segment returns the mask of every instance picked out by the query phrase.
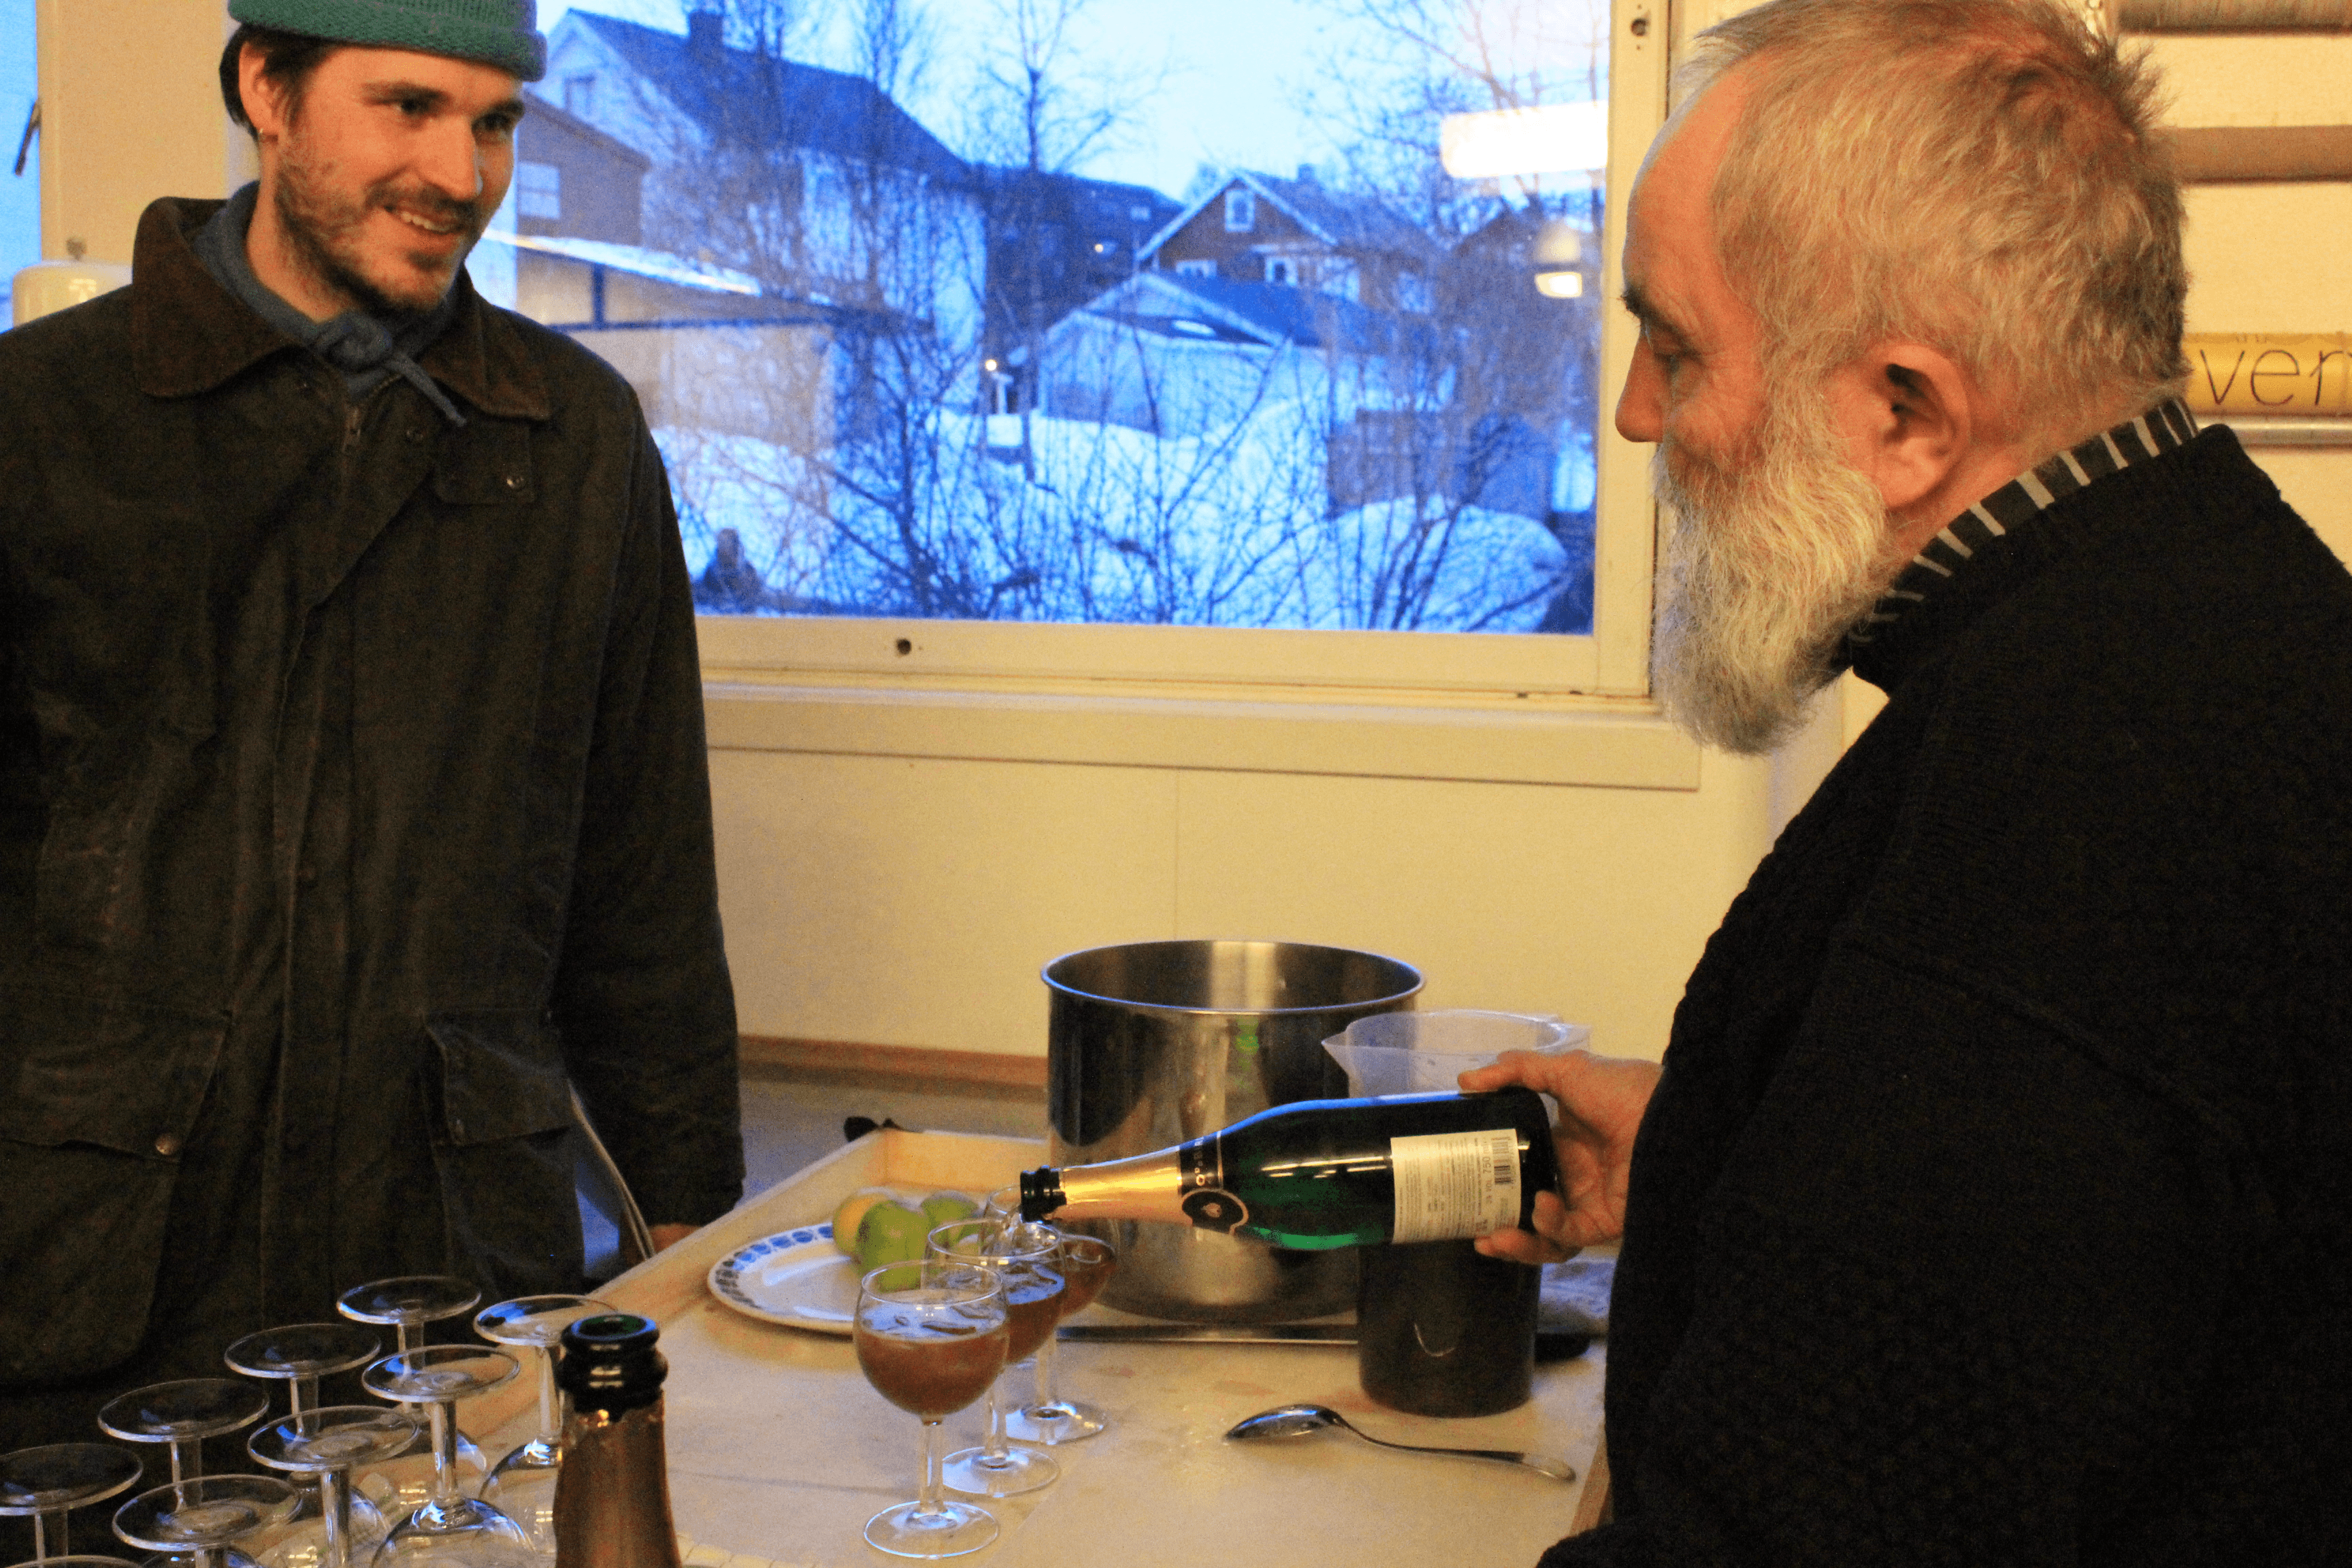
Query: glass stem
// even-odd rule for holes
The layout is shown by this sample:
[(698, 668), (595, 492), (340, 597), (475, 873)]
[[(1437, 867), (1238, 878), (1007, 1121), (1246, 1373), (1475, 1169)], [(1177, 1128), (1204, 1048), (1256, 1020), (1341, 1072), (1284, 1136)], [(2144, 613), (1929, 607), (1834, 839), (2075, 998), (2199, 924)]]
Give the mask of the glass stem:
[(318, 1406), (319, 1379), (315, 1374), (293, 1377), (289, 1384), (289, 1415), (298, 1418)]
[(997, 1383), (992, 1383), (987, 1394), (987, 1425), (982, 1451), (982, 1464), (1000, 1468), (1006, 1462), (1008, 1447)]
[(184, 1480), (202, 1474), (201, 1454), (200, 1449), (193, 1456), (194, 1463), (187, 1450), (194, 1445), (192, 1440), (173, 1439), (168, 1443), (172, 1484), (177, 1489)]
[(1055, 1404), (1054, 1386), (1054, 1371), (1056, 1339), (1055, 1331), (1050, 1330), (1037, 1350), (1034, 1359), (1034, 1387), (1036, 1406), (1041, 1413), (1050, 1415)]
[(36, 1512), (33, 1516), (35, 1563), (44, 1562), (52, 1554), (47, 1542), (48, 1522), (54, 1517), (57, 1539), (56, 1555), (68, 1554), (67, 1530), (68, 1516), (67, 1510), (61, 1510), (51, 1515)]
[(942, 1511), (940, 1491), (941, 1485), (940, 1442), (941, 1421), (922, 1422), (924, 1458), (923, 1474), (916, 1518), (937, 1517)]
[(348, 1470), (328, 1470), (320, 1475), (325, 1542), (321, 1568), (350, 1568), (350, 1547), (351, 1515)]
[(561, 1397), (556, 1374), (556, 1352), (550, 1347), (541, 1346), (536, 1348), (539, 1364), (540, 1443), (551, 1449), (561, 1443), (562, 1424)]
[(444, 1510), (461, 1500), (456, 1460), (456, 1435), (452, 1402), (437, 1399), (429, 1405), (434, 1462), (432, 1505), (436, 1510)]
[(412, 1355), (420, 1346), (422, 1326), (404, 1321), (395, 1325), (398, 1353), (404, 1356)]

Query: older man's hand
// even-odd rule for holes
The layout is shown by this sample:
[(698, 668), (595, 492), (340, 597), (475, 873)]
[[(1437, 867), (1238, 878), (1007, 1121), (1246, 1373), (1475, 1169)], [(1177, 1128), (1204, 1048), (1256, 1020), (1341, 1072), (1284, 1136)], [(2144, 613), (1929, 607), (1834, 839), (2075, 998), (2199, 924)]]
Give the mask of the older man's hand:
[(1523, 1051), (1506, 1052), (1494, 1065), (1460, 1074), (1460, 1087), (1480, 1092), (1516, 1084), (1552, 1095), (1561, 1109), (1553, 1132), (1567, 1202), (1545, 1192), (1537, 1195), (1532, 1218), (1533, 1233), (1517, 1228), (1491, 1234), (1475, 1243), (1481, 1253), (1532, 1264), (1563, 1260), (1588, 1245), (1612, 1240), (1622, 1235), (1633, 1142), (1662, 1069), (1653, 1061), (1606, 1057), (1580, 1049), (1549, 1057)]

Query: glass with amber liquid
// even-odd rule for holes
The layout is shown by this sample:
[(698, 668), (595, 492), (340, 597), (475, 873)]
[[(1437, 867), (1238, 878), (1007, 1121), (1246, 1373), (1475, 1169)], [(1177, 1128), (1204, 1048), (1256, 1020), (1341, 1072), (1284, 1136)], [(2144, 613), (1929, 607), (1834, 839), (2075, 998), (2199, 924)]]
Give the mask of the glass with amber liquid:
[(1006, 1362), (1012, 1338), (1010, 1316), (997, 1273), (987, 1268), (935, 1258), (879, 1268), (862, 1278), (853, 1335), (859, 1366), (871, 1384), (891, 1403), (918, 1415), (924, 1432), (924, 1470), (919, 1497), (875, 1514), (864, 1530), (865, 1540), (886, 1553), (912, 1558), (940, 1558), (977, 1551), (996, 1539), (1000, 1525), (983, 1507), (941, 1498), (940, 1424), (946, 1415), (967, 1407), (990, 1389)]

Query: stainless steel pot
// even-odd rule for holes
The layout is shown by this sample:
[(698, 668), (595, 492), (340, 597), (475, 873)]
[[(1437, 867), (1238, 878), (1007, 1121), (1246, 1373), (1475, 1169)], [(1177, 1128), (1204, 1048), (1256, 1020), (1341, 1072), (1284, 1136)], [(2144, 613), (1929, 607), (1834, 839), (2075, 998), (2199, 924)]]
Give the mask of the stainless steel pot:
[[(1359, 1017), (1411, 1008), (1423, 980), (1410, 965), (1370, 952), (1291, 942), (1227, 940), (1143, 942), (1081, 951), (1055, 959), (1042, 973), (1050, 993), (1048, 1155), (1055, 1166), (1092, 1163), (1164, 1149), (1292, 1100), (1345, 1096), (1346, 1078), (1320, 1044)], [(1120, 1262), (1102, 1300), (1129, 1310), (1197, 1321), (1270, 1321), (1340, 1310), (1352, 1304), (1357, 1283), (1354, 1250), (1304, 1253), (1172, 1225), (1111, 1222), (1099, 1227), (1120, 1247)]]

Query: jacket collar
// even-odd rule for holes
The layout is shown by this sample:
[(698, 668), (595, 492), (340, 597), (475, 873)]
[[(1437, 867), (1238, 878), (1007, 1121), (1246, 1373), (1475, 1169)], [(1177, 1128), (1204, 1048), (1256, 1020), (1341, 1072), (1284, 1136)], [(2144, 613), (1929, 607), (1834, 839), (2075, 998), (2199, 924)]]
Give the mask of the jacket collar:
[[(220, 286), (204, 268), (190, 244), (194, 235), (224, 203), (165, 197), (151, 204), (141, 217), (135, 243), (131, 300), (133, 362), (140, 389), (156, 397), (177, 398), (209, 392), (276, 352), (305, 352)], [(457, 308), (447, 330), (417, 358), (422, 368), (457, 396), (489, 416), (546, 421), (552, 412), (544, 382), (530, 361), (516, 326), (481, 301), (467, 276), (460, 275)]]

